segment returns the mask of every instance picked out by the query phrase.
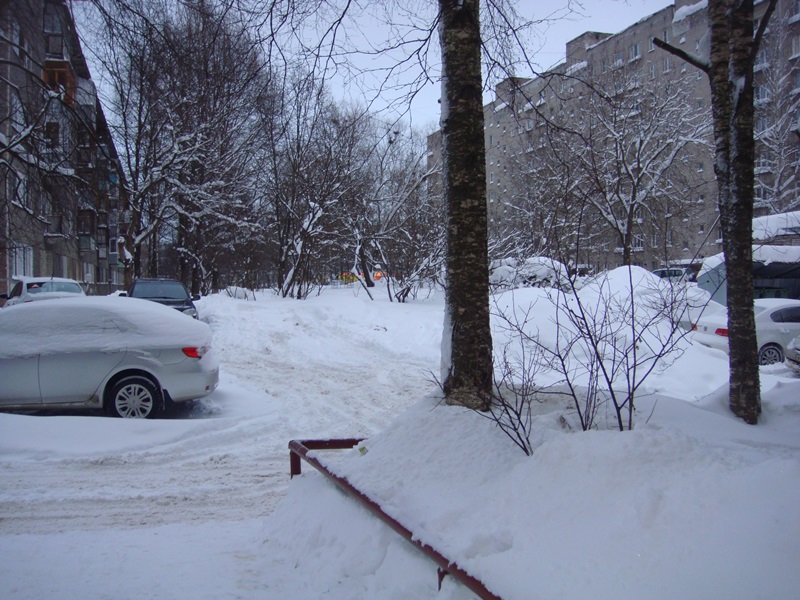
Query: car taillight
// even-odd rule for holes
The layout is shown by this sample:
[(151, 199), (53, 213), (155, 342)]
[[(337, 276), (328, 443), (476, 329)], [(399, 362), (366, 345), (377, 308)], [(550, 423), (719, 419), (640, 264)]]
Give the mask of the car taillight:
[(718, 328), (715, 330), (715, 334), (721, 336), (728, 337), (728, 329), (726, 328)]
[(205, 345), (201, 347), (186, 347), (182, 348), (182, 351), (187, 357), (199, 359), (203, 357), (206, 353), (208, 349)]

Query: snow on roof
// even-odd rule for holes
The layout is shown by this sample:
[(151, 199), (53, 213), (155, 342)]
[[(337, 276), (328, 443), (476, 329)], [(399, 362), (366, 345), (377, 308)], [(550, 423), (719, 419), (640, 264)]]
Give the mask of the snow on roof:
[(673, 23), (679, 22), (700, 11), (706, 9), (708, 4), (707, 0), (702, 0), (695, 4), (684, 6), (676, 10), (673, 17)]
[(577, 72), (587, 67), (589, 63), (586, 61), (581, 61), (567, 68), (565, 74), (568, 75), (572, 75)]
[[(800, 246), (753, 245), (753, 261), (767, 265), (773, 263), (793, 263), (800, 262)], [(705, 258), (700, 273), (701, 275), (724, 263), (724, 254), (721, 253)]]
[(753, 239), (756, 241), (766, 241), (778, 236), (796, 234), (800, 235), (800, 211), (790, 212), (764, 216), (753, 219)]

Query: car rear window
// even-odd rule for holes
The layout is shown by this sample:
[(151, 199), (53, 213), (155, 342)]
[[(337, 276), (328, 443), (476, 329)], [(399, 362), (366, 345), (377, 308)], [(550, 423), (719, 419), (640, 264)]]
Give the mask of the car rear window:
[(188, 294), (184, 286), (180, 282), (160, 281), (151, 282), (149, 281), (139, 281), (133, 287), (132, 296), (136, 298), (155, 299), (168, 299), (183, 300), (188, 298)]

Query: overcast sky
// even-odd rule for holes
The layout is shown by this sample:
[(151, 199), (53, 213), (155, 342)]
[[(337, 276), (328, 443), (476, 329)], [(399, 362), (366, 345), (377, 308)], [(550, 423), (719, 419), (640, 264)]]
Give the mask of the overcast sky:
[[(542, 46), (534, 55), (537, 68), (544, 70), (557, 64), (565, 58), (566, 43), (586, 31), (595, 31), (613, 33), (621, 31), (645, 17), (674, 3), (669, 0), (581, 0), (575, 5), (581, 14), (575, 14), (566, 19), (560, 19), (551, 23), (544, 32), (541, 40)], [(437, 83), (428, 85), (412, 104), (411, 118), (414, 125), (424, 129), (429, 127), (438, 128), (440, 85)], [(520, 13), (525, 17), (538, 18), (554, 11), (564, 6), (565, 0), (519, 0)], [(486, 97), (487, 101), (493, 99), (493, 94), (489, 93)]]

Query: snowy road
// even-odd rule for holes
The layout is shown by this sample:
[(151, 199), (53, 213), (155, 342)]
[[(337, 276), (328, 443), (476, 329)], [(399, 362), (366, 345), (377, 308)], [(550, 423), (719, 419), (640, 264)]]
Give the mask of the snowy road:
[[(87, 415), (57, 415), (38, 418), (35, 424), (43, 435), (27, 442), (14, 437), (14, 423), (29, 416), (4, 416), (0, 445), (0, 535), (153, 527), (171, 524), (245, 520), (268, 515), (285, 492), (289, 480), (287, 443), (291, 438), (368, 436), (386, 425), (419, 397), (420, 388), (433, 388), (430, 373), (437, 364), (441, 304), (435, 301), (413, 307), (397, 305), (396, 311), (372, 311), (369, 301), (353, 296), (351, 291), (339, 290), (341, 303), (325, 302), (325, 315), (309, 313), (308, 300), (299, 311), (297, 301), (270, 298), (251, 303), (223, 297), (207, 297), (200, 306), (204, 320), (211, 323), (222, 366), (221, 386), (212, 396), (173, 418), (141, 423)], [(399, 339), (419, 341), (419, 347), (394, 348), (392, 332), (403, 328), (406, 310), (429, 310), (430, 318), (415, 336), (405, 331)], [(320, 317), (328, 325), (321, 330), (318, 325)]]

